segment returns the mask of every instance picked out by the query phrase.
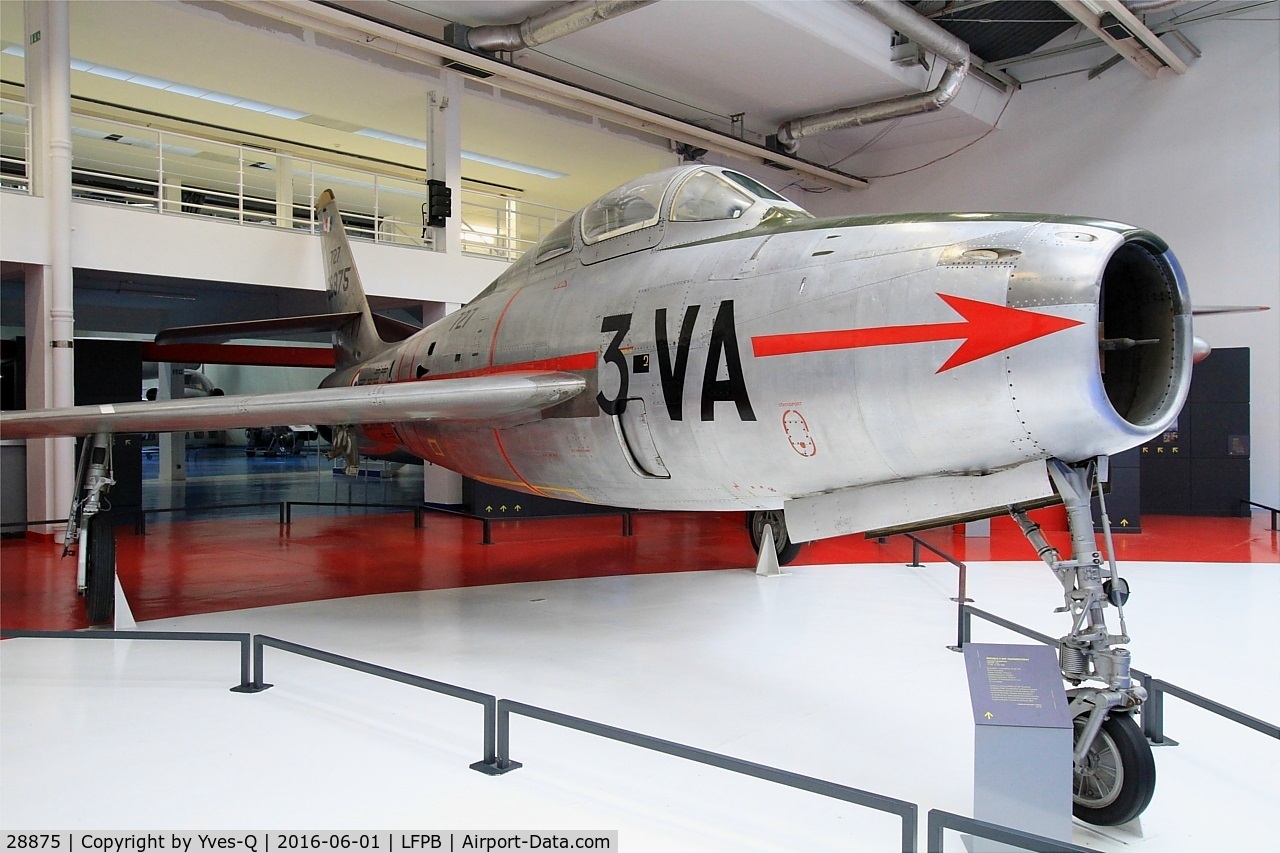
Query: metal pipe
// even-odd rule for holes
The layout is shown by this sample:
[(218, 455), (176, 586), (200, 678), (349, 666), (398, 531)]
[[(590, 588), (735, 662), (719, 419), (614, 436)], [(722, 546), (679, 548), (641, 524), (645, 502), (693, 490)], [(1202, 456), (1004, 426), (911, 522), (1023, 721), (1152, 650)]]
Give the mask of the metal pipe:
[(790, 120), (778, 127), (777, 139), (780, 146), (789, 153), (794, 153), (801, 138), (842, 128), (858, 126), (941, 109), (959, 93), (970, 67), (970, 51), (966, 43), (901, 2), (871, 2), (867, 0), (850, 0), (878, 19), (947, 62), (947, 68), (935, 88), (926, 92), (902, 96)]
[(1182, 5), (1188, 2), (1188, 0), (1121, 0), (1121, 4), (1130, 11), (1136, 14), (1144, 14), (1163, 10)]
[(467, 43), (470, 48), (491, 53), (502, 51), (509, 52), (536, 46), (573, 33), (609, 19), (651, 4), (657, 0), (609, 0), (605, 2), (593, 2), (589, 0), (575, 0), (514, 24), (478, 26), (467, 31)]

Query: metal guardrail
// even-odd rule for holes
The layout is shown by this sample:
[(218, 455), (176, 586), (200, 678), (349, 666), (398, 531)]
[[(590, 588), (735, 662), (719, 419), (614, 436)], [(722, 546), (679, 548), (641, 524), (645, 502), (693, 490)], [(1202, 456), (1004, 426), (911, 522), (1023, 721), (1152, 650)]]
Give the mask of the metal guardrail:
[(498, 701), (497, 734), (497, 768), (503, 773), (520, 765), (510, 759), (510, 719), (512, 715), (522, 716), (607, 739), (805, 791), (896, 815), (902, 820), (901, 845), (902, 853), (914, 853), (917, 849), (918, 805), (906, 801), (740, 759), (510, 700), (503, 699)]
[[(1177, 745), (1166, 737), (1163, 730), (1163, 714), (1164, 696), (1168, 694), (1236, 723), (1273, 738), (1280, 739), (1280, 725), (1265, 721), (1166, 681), (1152, 677), (1148, 674), (1133, 670), (1140, 678), (1150, 697), (1143, 710), (1143, 721), (1144, 733), (1154, 745)], [(1155, 704), (1148, 710), (1154, 700)]]
[(286, 502), (259, 502), (228, 504), (221, 504), (205, 506), (192, 506), (157, 508), (119, 508), (111, 510), (122, 515), (134, 514), (135, 518), (134, 529), (136, 535), (146, 536), (146, 515), (151, 514), (160, 514), (186, 512), (198, 512), (216, 510), (276, 507), (278, 511), (280, 525), (285, 524), (286, 510)]
[[(953, 602), (957, 602), (961, 607), (958, 613), (958, 635), (963, 636), (965, 630), (963, 605), (974, 601), (967, 596), (967, 568), (966, 564), (928, 542), (911, 533), (906, 533), (907, 538), (911, 539), (913, 544), (913, 559), (909, 566), (917, 568), (923, 567), (920, 561), (921, 549), (923, 547), (957, 568), (958, 572), (958, 589), (957, 596), (949, 599)], [(947, 647), (956, 652), (962, 651), (962, 644)]]
[(468, 254), (514, 261), (535, 245), (560, 222), (573, 214), (569, 211), (504, 195), (487, 193), (463, 187), (459, 204), (459, 213), (463, 251)]
[(1038, 853), (1095, 853), (1092, 849), (1066, 842), (941, 810), (929, 810), (927, 817), (926, 853), (944, 853), (944, 830), (951, 829)]
[[(520, 715), (703, 764), (896, 815), (902, 820), (902, 853), (913, 853), (917, 850), (918, 806), (909, 802), (684, 745), (509, 700), (498, 700), (494, 695), (408, 673), (266, 635), (135, 631), (40, 631), (0, 630), (1, 637), (29, 637), (87, 639), (225, 640), (241, 643), (241, 682), (233, 692), (259, 693), (275, 685), (265, 682), (264, 651), (267, 647), (480, 705), (484, 711), (483, 758), (469, 767), (487, 775), (501, 775), (521, 767), (522, 763), (510, 759), (510, 716)], [(250, 670), (250, 646), (252, 650), (252, 666)]]
[(1271, 530), (1275, 531), (1279, 529), (1278, 524), (1280, 520), (1280, 509), (1250, 500), (1242, 498), (1241, 502), (1243, 505), (1255, 507), (1269, 511), (1271, 516)]
[(248, 692), (260, 692), (274, 686), (264, 682), (264, 648), (270, 647), (286, 652), (454, 698), (479, 704), (484, 708), (484, 759), (469, 766), (488, 775), (499, 775), (515, 768), (511, 766), (499, 766), (495, 744), (497, 698), (493, 695), (408, 673), (264, 635), (254, 635), (253, 640), (253, 679)]
[[(220, 511), (228, 509), (276, 508), (278, 513), (278, 524), (285, 526), (292, 523), (292, 510), (294, 506), (379, 508), (401, 510), (413, 510), (415, 515), (415, 528), (422, 528), (423, 509), (421, 505), (403, 504), (298, 501), (269, 501), (244, 503), (156, 508), (115, 507), (109, 512), (118, 517), (134, 515), (134, 531), (136, 535), (146, 535), (146, 516), (150, 514), (183, 513), (194, 513), (206, 511)], [(0, 528), (26, 527), (50, 525), (66, 525), (67, 518), (0, 523)]]
[(634, 523), (633, 518), (636, 511), (629, 509), (616, 509), (610, 512), (539, 515), (520, 517), (506, 517), (496, 518), (473, 513), (463, 510), (453, 509), (423, 502), (418, 508), (415, 527), (421, 527), (423, 512), (435, 512), (481, 521), (483, 526), (482, 545), (492, 545), (492, 522), (505, 522), (534, 520), (599, 517), (619, 513), (622, 519), (622, 537), (630, 537), (634, 535)]
[(414, 528), (422, 528), (422, 513), (419, 505), (411, 504), (363, 503), (339, 502), (307, 501), (286, 501), (282, 503), (281, 525), (288, 525), (292, 524), (292, 508), (296, 506), (377, 508), (414, 511)]
[[(1148, 700), (1143, 704), (1141, 712), (1144, 736), (1154, 745), (1178, 745), (1165, 736), (1163, 720), (1164, 696), (1168, 694), (1236, 723), (1247, 727), (1273, 738), (1280, 739), (1280, 726), (1257, 718), (1169, 682), (1156, 678), (1134, 667), (1131, 672), (1148, 692)], [(960, 648), (971, 639), (971, 618), (975, 616), (1044, 644), (1058, 648), (1060, 640), (966, 604), (960, 604), (961, 621), (957, 644)]]
[[(414, 504), (366, 503), (291, 500), (287, 501), (263, 502), (158, 508), (137, 508), (119, 507), (111, 511), (118, 516), (134, 515), (134, 531), (136, 535), (146, 535), (146, 515), (153, 514), (273, 507), (278, 511), (279, 524), (283, 526), (292, 525), (294, 506), (367, 508), (414, 511), (414, 529), (422, 529), (426, 512), (435, 512), (481, 521), (483, 528), (482, 545), (492, 545), (492, 523), (548, 519), (587, 518), (618, 514), (622, 521), (622, 537), (634, 536), (634, 509), (617, 509), (607, 513), (584, 513), (495, 518), (425, 503)], [(67, 519), (58, 519), (0, 523), (0, 528), (27, 527), (49, 525), (66, 525)]]
[(0, 629), (0, 639), (19, 638), (138, 640), (235, 642), (241, 645), (240, 664), (240, 683), (231, 689), (232, 692), (248, 693), (257, 692), (251, 679), (250, 652), (252, 635), (248, 633), (206, 632), (184, 632), (92, 629), (76, 631), (57, 631)]
[[(80, 631), (45, 631), (0, 629), (0, 638), (117, 639), (237, 642), (241, 647), (240, 683), (231, 692), (253, 694), (275, 686), (264, 681), (264, 648), (270, 648), (480, 705), (484, 712), (483, 759), (469, 766), (487, 775), (501, 775), (524, 766), (510, 758), (510, 717), (521, 716), (629, 745), (895, 815), (902, 821), (901, 844), (902, 853), (917, 853), (920, 807), (910, 802), (577, 717), (496, 696), (265, 635), (229, 633), (88, 630)], [(949, 829), (1043, 853), (1087, 853), (1088, 848), (937, 809), (928, 812), (926, 844), (927, 853), (943, 853), (944, 830)], [(975, 614), (1038, 640), (1047, 637), (974, 608), (964, 607)], [(1176, 695), (1188, 692), (1167, 684)]]
[(32, 107), (26, 103), (9, 99), (0, 99), (0, 189), (27, 194), (31, 193), (31, 125)]

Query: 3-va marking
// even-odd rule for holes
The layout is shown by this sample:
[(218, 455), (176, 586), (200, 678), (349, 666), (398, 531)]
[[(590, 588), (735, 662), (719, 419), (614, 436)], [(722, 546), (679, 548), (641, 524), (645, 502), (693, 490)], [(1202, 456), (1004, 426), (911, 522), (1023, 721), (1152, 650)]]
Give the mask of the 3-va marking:
[[(744, 421), (756, 421), (745, 382), (736, 333), (733, 299), (720, 302), (712, 323), (701, 393), (701, 421), (712, 421), (715, 417), (715, 402), (734, 402), (739, 418)], [(654, 339), (664, 402), (669, 418), (674, 421), (683, 420), (683, 397), (691, 342), (701, 305), (689, 305), (681, 319), (673, 351), (670, 340), (667, 308), (657, 308), (654, 313)], [(612, 369), (618, 373), (618, 389), (612, 399), (600, 391), (596, 400), (607, 415), (620, 415), (625, 411), (630, 384), (631, 370), (622, 349), (623, 342), (631, 328), (633, 313), (604, 316), (600, 332), (613, 334), (602, 356), (601, 377), (602, 383), (606, 371)], [(722, 364), (726, 378), (719, 378)]]

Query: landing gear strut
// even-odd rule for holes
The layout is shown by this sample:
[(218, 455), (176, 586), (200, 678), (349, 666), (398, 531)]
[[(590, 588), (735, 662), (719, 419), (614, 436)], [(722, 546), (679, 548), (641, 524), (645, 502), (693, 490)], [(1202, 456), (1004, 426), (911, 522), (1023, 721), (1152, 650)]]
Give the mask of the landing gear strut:
[[(1060, 639), (1059, 656), (1063, 678), (1075, 687), (1067, 691), (1075, 730), (1073, 798), (1073, 813), (1080, 819), (1096, 825), (1119, 825), (1135, 818), (1149, 805), (1155, 787), (1155, 768), (1150, 747), (1132, 717), (1147, 697), (1146, 691), (1130, 677), (1130, 652), (1114, 645), (1129, 642), (1122, 608), (1128, 597), (1128, 584), (1117, 574), (1113, 557), (1105, 564), (1096, 546), (1090, 502), (1097, 460), (1073, 465), (1050, 459), (1049, 472), (1066, 508), (1072, 543), (1071, 559), (1064, 560), (1024, 512), (1011, 513), (1026, 536), (1063, 585), (1065, 606), (1057, 610), (1072, 615), (1071, 631)], [(1116, 606), (1122, 633), (1109, 634), (1103, 608)], [(1110, 531), (1104, 503), (1102, 517), (1111, 555)], [(1089, 685), (1086, 681), (1101, 682), (1105, 686)]]
[(103, 499), (115, 482), (112, 476), (111, 435), (99, 432), (85, 440), (77, 472), (77, 485), (68, 519), (63, 550), (64, 557), (74, 552), (77, 556), (77, 589), (84, 596), (89, 620), (94, 623), (109, 622), (114, 608), (115, 588), (115, 531), (110, 519), (99, 514), (103, 509)]

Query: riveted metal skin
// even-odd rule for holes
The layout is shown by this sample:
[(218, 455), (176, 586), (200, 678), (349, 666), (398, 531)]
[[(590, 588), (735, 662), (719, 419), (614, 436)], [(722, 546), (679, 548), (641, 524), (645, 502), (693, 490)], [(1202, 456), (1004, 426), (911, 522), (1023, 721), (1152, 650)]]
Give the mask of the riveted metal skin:
[[(1098, 220), (1019, 214), (947, 214), (817, 220), (764, 202), (730, 222), (662, 222), (652, 230), (625, 233), (615, 257), (601, 258), (601, 241), (584, 260), (580, 248), (536, 266), (529, 257), (512, 267), (483, 297), (403, 346), (393, 357), (397, 376), (409, 379), (421, 364), (432, 378), (495, 365), (543, 362), (584, 353), (595, 357), (581, 373), (593, 387), (578, 400), (642, 400), (645, 430), (631, 445), (653, 448), (670, 477), (643, 476), (647, 462), (629, 458), (613, 412), (581, 405), (573, 418), (546, 418), (501, 432), (499, 454), (492, 437), (447, 424), (400, 425), (403, 445), (414, 452), (442, 449), (427, 458), (512, 487), (595, 501), (659, 509), (776, 509), (793, 499), (906, 481), (920, 484), (912, 499), (942, 518), (954, 488), (930, 489), (937, 477), (982, 476), (1050, 458), (1080, 460), (1130, 447), (1161, 432), (1178, 412), (1190, 377), (1190, 308), (1184, 284), (1157, 237), (1125, 225)], [(821, 331), (949, 324), (961, 319), (942, 294), (1074, 321), (1073, 326), (940, 372), (961, 341), (954, 339), (757, 357), (752, 350), (756, 338)], [(1111, 402), (1097, 349), (1104, 287), (1122, 301), (1127, 288), (1169, 327), (1163, 365), (1147, 365), (1139, 381), (1160, 386), (1159, 400), (1138, 418), (1128, 419)], [(1146, 255), (1154, 282), (1107, 278), (1109, 260), (1125, 245)], [(729, 378), (728, 346), (734, 347), (747, 405), (713, 384)], [(812, 453), (794, 451), (796, 417), (803, 418)], [(672, 171), (672, 188), (688, 173), (704, 166)], [(1043, 471), (1040, 476), (1042, 497), (1053, 491)], [(651, 367), (644, 374), (630, 369), (638, 359)], [(1025, 485), (1008, 502), (1029, 497)], [(850, 518), (851, 529), (869, 528)]]
[[(468, 305), (406, 340), (366, 355), (325, 380), (328, 387), (415, 386), (442, 396), (452, 383), (507, 373), (522, 378), (555, 373), (559, 397), (529, 396), (526, 405), (486, 405), (484, 382), (461, 390), (441, 415), (416, 420), (409, 402), (380, 423), (352, 402), (349, 418), (366, 454), (412, 454), (479, 479), (552, 497), (656, 509), (777, 509), (800, 499), (828, 515), (845, 511), (822, 505), (827, 494), (842, 507), (877, 503), (849, 493), (893, 487), (894, 501), (912, 508), (910, 522), (954, 516), (953, 502), (999, 505), (1053, 494), (1043, 463), (1051, 457), (1073, 462), (1124, 450), (1162, 432), (1185, 398), (1191, 363), (1190, 305), (1181, 273), (1164, 243), (1148, 232), (1108, 220), (1027, 214), (949, 213), (819, 219), (731, 170), (693, 164), (637, 180), (667, 182), (655, 222), (585, 244), (576, 219), (571, 250), (560, 253), (529, 252)], [(673, 214), (679, 189), (699, 173), (710, 173), (753, 199), (726, 218), (683, 221)], [(325, 234), (331, 279), (353, 289), (359, 285), (339, 226)], [(1159, 340), (1158, 344), (1099, 354), (1102, 337)], [(839, 532), (892, 526), (881, 512), (872, 524), (853, 513), (840, 518)], [(363, 351), (374, 345), (365, 329), (342, 333)], [(987, 483), (965, 482), (1017, 470)], [(1004, 328), (1029, 323), (1025, 334)]]

